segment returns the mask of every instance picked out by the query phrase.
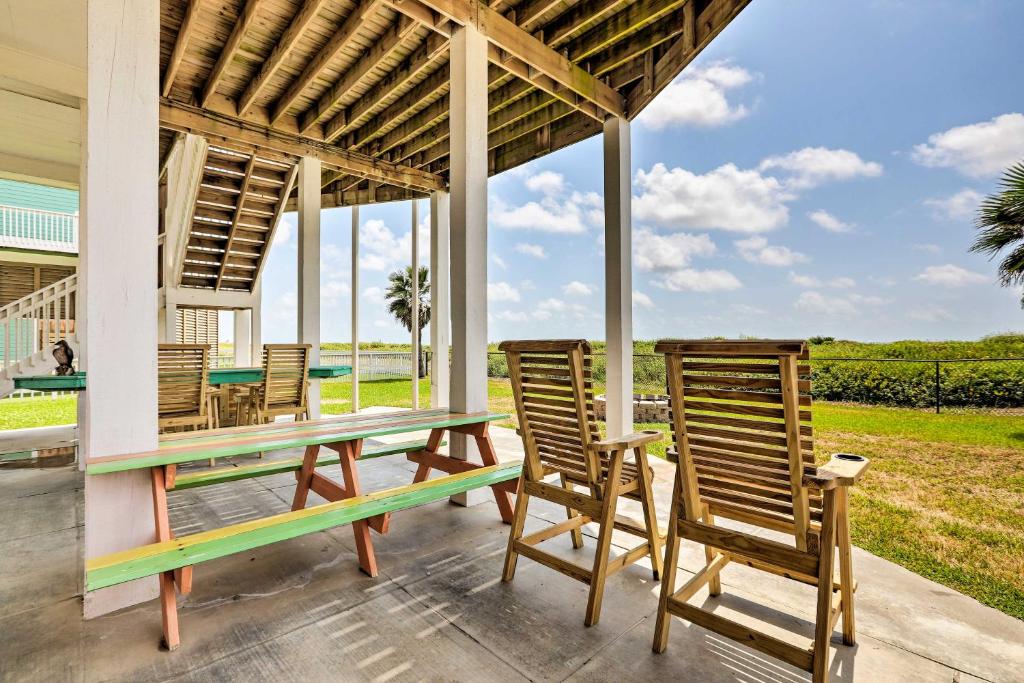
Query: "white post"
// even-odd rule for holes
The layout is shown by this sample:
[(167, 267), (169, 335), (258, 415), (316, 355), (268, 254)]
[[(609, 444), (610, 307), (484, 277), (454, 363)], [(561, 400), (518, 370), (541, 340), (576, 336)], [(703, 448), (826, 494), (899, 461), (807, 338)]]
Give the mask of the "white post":
[(158, 337), (159, 341), (167, 343), (178, 343), (177, 330), (177, 305), (171, 298), (167, 297), (164, 304), (158, 311)]
[(359, 263), (359, 205), (354, 205), (351, 209), (351, 314), (351, 346), (352, 386), (351, 392), (352, 412), (357, 413), (360, 407), (359, 398)]
[(412, 382), (411, 405), (414, 410), (419, 409), (419, 359), (420, 351), (419, 334), (420, 330), (419, 321), (419, 284), (418, 277), (419, 255), (418, 218), (418, 201), (413, 199), (411, 213), (411, 273), (412, 277), (411, 284), (411, 297), (412, 301), (411, 316), (411, 333), (412, 341), (411, 364), (411, 376)]
[(257, 282), (253, 294), (253, 306), (250, 312), (250, 361), (253, 366), (260, 366), (262, 362), (262, 289), (261, 284)]
[[(320, 354), (320, 254), (321, 162), (318, 158), (304, 157), (299, 160), (298, 181), (298, 280), (297, 286), (298, 302), (298, 342), (311, 345), (310, 365), (318, 365)], [(320, 381), (312, 378), (309, 383), (309, 419), (320, 418)]]
[(605, 298), (607, 361), (607, 434), (610, 439), (632, 432), (632, 405), (633, 363), (631, 237), (631, 163), (629, 122), (622, 118), (611, 117), (604, 122), (605, 285)]
[[(450, 187), (452, 343), (451, 408), (458, 413), (487, 410), (487, 195), (488, 149), (487, 143), (488, 85), (487, 39), (474, 25), (457, 27), (452, 34), (450, 49)], [(475, 442), (464, 435), (451, 434), (451, 455), (457, 459), (480, 461)], [(477, 503), (487, 499), (480, 490), (471, 495), (463, 494), (452, 497), (453, 502), (465, 505)]]
[[(158, 124), (160, 16), (158, 3), (91, 0), (87, 4), (87, 98), (82, 110), (81, 219), (79, 276), (81, 289), (77, 322), (83, 370), (88, 372), (89, 388), (79, 396), (79, 460), (151, 451), (157, 447), (157, 320)], [(150, 471), (142, 470), (85, 478), (85, 560), (155, 541), (155, 535)], [(156, 597), (156, 576), (84, 594), (84, 617), (90, 618)]]
[(248, 367), (252, 365), (251, 348), (251, 334), (253, 314), (252, 309), (235, 309), (233, 317), (234, 328), (233, 335), (234, 367)]
[(431, 307), (430, 340), (432, 357), (431, 372), (431, 408), (445, 407), (449, 405), (449, 358), (450, 336), (449, 279), (449, 200), (447, 192), (436, 191), (431, 194), (430, 203), (431, 219), (430, 226), (430, 295)]

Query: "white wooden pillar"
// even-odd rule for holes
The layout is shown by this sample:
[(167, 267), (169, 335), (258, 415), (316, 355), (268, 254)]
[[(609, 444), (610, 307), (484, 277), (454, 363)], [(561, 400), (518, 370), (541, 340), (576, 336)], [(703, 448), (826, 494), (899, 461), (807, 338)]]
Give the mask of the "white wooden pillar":
[[(452, 34), (450, 52), (450, 203), (452, 338), (452, 359), (450, 404), (453, 411), (470, 412), (487, 410), (487, 190), (488, 154), (487, 139), (488, 85), (487, 40), (483, 33), (471, 24), (456, 29)], [(464, 435), (451, 434), (451, 453), (454, 458), (480, 461), (475, 442)], [(471, 496), (461, 494), (452, 498), (453, 502), (466, 505), (486, 500), (483, 492), (477, 491)]]
[(412, 301), (411, 318), (411, 336), (412, 340), (411, 367), (412, 388), (411, 397), (411, 405), (414, 410), (419, 408), (419, 367), (420, 345), (419, 334), (420, 330), (419, 319), (419, 282), (418, 278), (419, 258), (418, 211), (418, 201), (414, 199), (411, 203), (411, 297)]
[(165, 295), (164, 305), (158, 311), (158, 341), (166, 343), (177, 343), (177, 305), (172, 298)]
[(253, 306), (250, 312), (250, 341), (251, 347), (250, 358), (252, 366), (260, 366), (262, 363), (262, 289), (261, 284), (257, 281), (253, 295)]
[[(299, 343), (311, 344), (310, 365), (318, 365), (320, 356), (320, 251), (321, 163), (318, 158), (304, 157), (299, 160), (298, 181), (298, 281), (297, 285), (298, 303), (297, 318)], [(320, 381), (312, 378), (309, 383), (309, 418), (314, 419), (320, 418)]]
[[(157, 286), (159, 31), (158, 3), (91, 0), (87, 4), (87, 97), (82, 114), (80, 285), (78, 329), (82, 369), (88, 372), (89, 387), (79, 396), (80, 460), (149, 451), (157, 447)], [(150, 471), (143, 470), (85, 478), (85, 560), (155, 541)], [(85, 594), (84, 614), (87, 619), (157, 596), (156, 576)]]
[(432, 358), (431, 365), (431, 408), (445, 407), (449, 406), (449, 350), (450, 346), (449, 263), (449, 197), (447, 192), (435, 191), (430, 196), (430, 293), (431, 308), (430, 341)]
[(359, 235), (360, 221), (358, 204), (351, 207), (351, 346), (352, 386), (351, 392), (352, 412), (358, 412), (360, 408), (359, 395)]
[(233, 340), (234, 362), (235, 367), (247, 367), (257, 364), (252, 362), (251, 349), (251, 338), (253, 314), (253, 309), (235, 309), (233, 317)]
[(633, 367), (631, 231), (631, 202), (630, 181), (631, 173), (630, 128), (627, 119), (612, 117), (605, 121), (603, 135), (604, 149), (605, 269), (605, 302), (607, 358), (607, 434), (610, 439), (632, 432), (632, 399)]

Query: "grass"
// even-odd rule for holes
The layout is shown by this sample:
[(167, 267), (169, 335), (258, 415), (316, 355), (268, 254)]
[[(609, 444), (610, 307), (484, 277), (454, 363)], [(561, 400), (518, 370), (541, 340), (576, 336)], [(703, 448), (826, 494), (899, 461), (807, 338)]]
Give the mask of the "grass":
[[(856, 545), (1015, 617), (1024, 620), (1024, 417), (983, 411), (935, 413), (919, 410), (818, 403), (814, 409), (816, 452), (821, 461), (838, 451), (859, 453), (872, 459), (872, 466), (862, 483), (851, 492), (852, 534)], [(76, 398), (70, 397), (3, 400), (0, 404), (0, 429), (75, 422)], [(361, 382), (361, 404), (411, 407), (408, 379)], [(343, 414), (351, 410), (351, 383), (347, 381), (322, 382), (322, 412)], [(508, 381), (490, 380), (490, 410), (514, 414), (512, 394)], [(420, 381), (421, 405), (429, 405), (429, 380)], [(667, 440), (651, 449), (655, 455), (663, 455)], [(668, 425), (658, 424), (636, 426), (667, 431)], [(513, 417), (503, 425), (514, 426)]]

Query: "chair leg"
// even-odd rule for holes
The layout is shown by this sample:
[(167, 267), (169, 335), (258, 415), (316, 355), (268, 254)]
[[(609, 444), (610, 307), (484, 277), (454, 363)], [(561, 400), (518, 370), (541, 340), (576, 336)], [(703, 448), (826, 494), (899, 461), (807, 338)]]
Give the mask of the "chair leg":
[(611, 454), (607, 477), (605, 482), (601, 516), (599, 521), (600, 529), (597, 542), (596, 555), (590, 579), (590, 590), (584, 624), (588, 626), (596, 625), (599, 621), (607, 572), (612, 535), (614, 530), (614, 520), (616, 509), (623, 457), (622, 451)]
[[(708, 581), (709, 594), (712, 596), (717, 596), (721, 594), (722, 590), (720, 572), (716, 572)], [(711, 546), (705, 545), (706, 564), (710, 565), (718, 554)], [(714, 517), (710, 512), (708, 506), (704, 504), (703, 509), (703, 519), (706, 524), (710, 525), (714, 525)]]
[(837, 512), (837, 534), (842, 612), (842, 631), (844, 644), (852, 646), (856, 643), (855, 630), (852, 554), (848, 509), (848, 488), (840, 487), (836, 490)]
[[(575, 549), (581, 549), (583, 546), (583, 538), (581, 528), (577, 527), (570, 532), (571, 534), (572, 544)], [(572, 484), (569, 482), (564, 473), (560, 474), (561, 486), (567, 490), (572, 490)], [(571, 519), (577, 516), (579, 513), (572, 508), (567, 506), (566, 509), (568, 518)]]
[(676, 480), (670, 509), (668, 535), (666, 540), (661, 590), (659, 600), (654, 639), (652, 650), (656, 653), (663, 653), (667, 647), (670, 626), (672, 618), (668, 611), (668, 600), (674, 594), (680, 543), (677, 524), (679, 504), (679, 484)]
[(654, 503), (652, 478), (647, 459), (646, 448), (642, 446), (633, 450), (641, 485), (640, 496), (648, 538), (648, 544), (654, 581), (658, 581), (663, 572), (661, 548), (661, 541)]
[(529, 495), (524, 492), (524, 486), (525, 476), (521, 475), (518, 485), (516, 500), (503, 569), (502, 582), (508, 582), (513, 579), (516, 568), (518, 554), (514, 548), (515, 542), (522, 538), (529, 500)]
[(813, 683), (828, 683), (828, 666), (830, 651), (831, 630), (830, 621), (833, 593), (834, 565), (836, 550), (836, 498), (834, 489), (824, 491), (820, 540), (820, 551), (813, 658), (812, 679)]

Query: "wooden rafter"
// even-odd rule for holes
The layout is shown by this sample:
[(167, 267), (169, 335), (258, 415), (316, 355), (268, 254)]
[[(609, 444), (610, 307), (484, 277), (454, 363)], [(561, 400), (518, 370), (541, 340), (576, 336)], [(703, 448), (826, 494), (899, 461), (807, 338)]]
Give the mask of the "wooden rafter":
[(439, 176), (405, 166), (375, 159), (366, 155), (292, 135), (230, 117), (213, 114), (205, 110), (162, 98), (160, 108), (160, 126), (168, 129), (199, 134), (211, 139), (221, 139), (254, 148), (264, 148), (295, 156), (309, 156), (319, 158), (326, 166), (345, 170), (354, 175), (392, 185), (414, 188), (426, 191), (446, 189), (446, 184)]
[(204, 86), (200, 101), (202, 107), (208, 107), (217, 89), (240, 47), (242, 40), (254, 22), (261, 0), (247, 0), (240, 16), (236, 22), (233, 29), (218, 58)]
[(460, 25), (473, 24), (485, 34), (490, 42), (489, 60), (510, 72), (559, 98), (567, 101), (599, 121), (607, 114), (621, 116), (624, 112), (623, 98), (609, 86), (596, 78), (544, 43), (485, 5), (475, 0), (387, 0), (397, 11), (419, 4), (450, 19)]
[[(288, 174), (278, 203), (275, 208), (266, 239), (266, 245), (272, 245), (274, 237), (282, 216), (288, 203), (291, 192), (294, 187), (298, 171), (298, 165), (296, 162), (292, 167)], [(269, 251), (269, 248), (265, 248), (261, 253), (257, 260), (253, 278), (253, 283), (258, 283), (263, 268), (266, 262)]]
[[(346, 17), (327, 43), (307, 65), (299, 77), (292, 82), (275, 104), (271, 118), (271, 125), (275, 124), (295, 103), (303, 91), (307, 89), (331, 62), (339, 56), (344, 48), (363, 27), (368, 19), (377, 13), (381, 0), (364, 0), (357, 4), (350, 14)], [(304, 134), (309, 127), (301, 127)]]
[(298, 40), (305, 32), (327, 0), (307, 0), (301, 8), (276, 44), (269, 57), (264, 62), (255, 78), (251, 81), (239, 99), (238, 106), (238, 115), (244, 115), (253, 105), (261, 92), (280, 68)]
[[(215, 285), (215, 290), (220, 290), (229, 261), (233, 244), (237, 233), (251, 179), (255, 168), (257, 156), (253, 152), (246, 165), (246, 170), (239, 189), (234, 212)], [(266, 241), (265, 246), (270, 243)]]
[(419, 24), (401, 15), (398, 21), (357, 60), (334, 85), (323, 94), (315, 105), (300, 118), (299, 127), (301, 132), (307, 131), (317, 124), (336, 106), (347, 97), (358, 83), (367, 77), (370, 72), (402, 46), (404, 41), (418, 28)]
[(382, 135), (382, 131), (398, 121), (404, 116), (409, 116), (409, 112), (422, 103), (448, 91), (449, 85), (449, 67), (445, 64), (366, 123), (354, 131), (350, 131), (349, 139), (344, 143), (347, 148), (361, 148), (374, 139)]
[(189, 39), (194, 29), (194, 23), (201, 0), (189, 0), (175, 43), (172, 53), (163, 77), (162, 96), (167, 97), (171, 90), (173, 83), (185, 54)]

